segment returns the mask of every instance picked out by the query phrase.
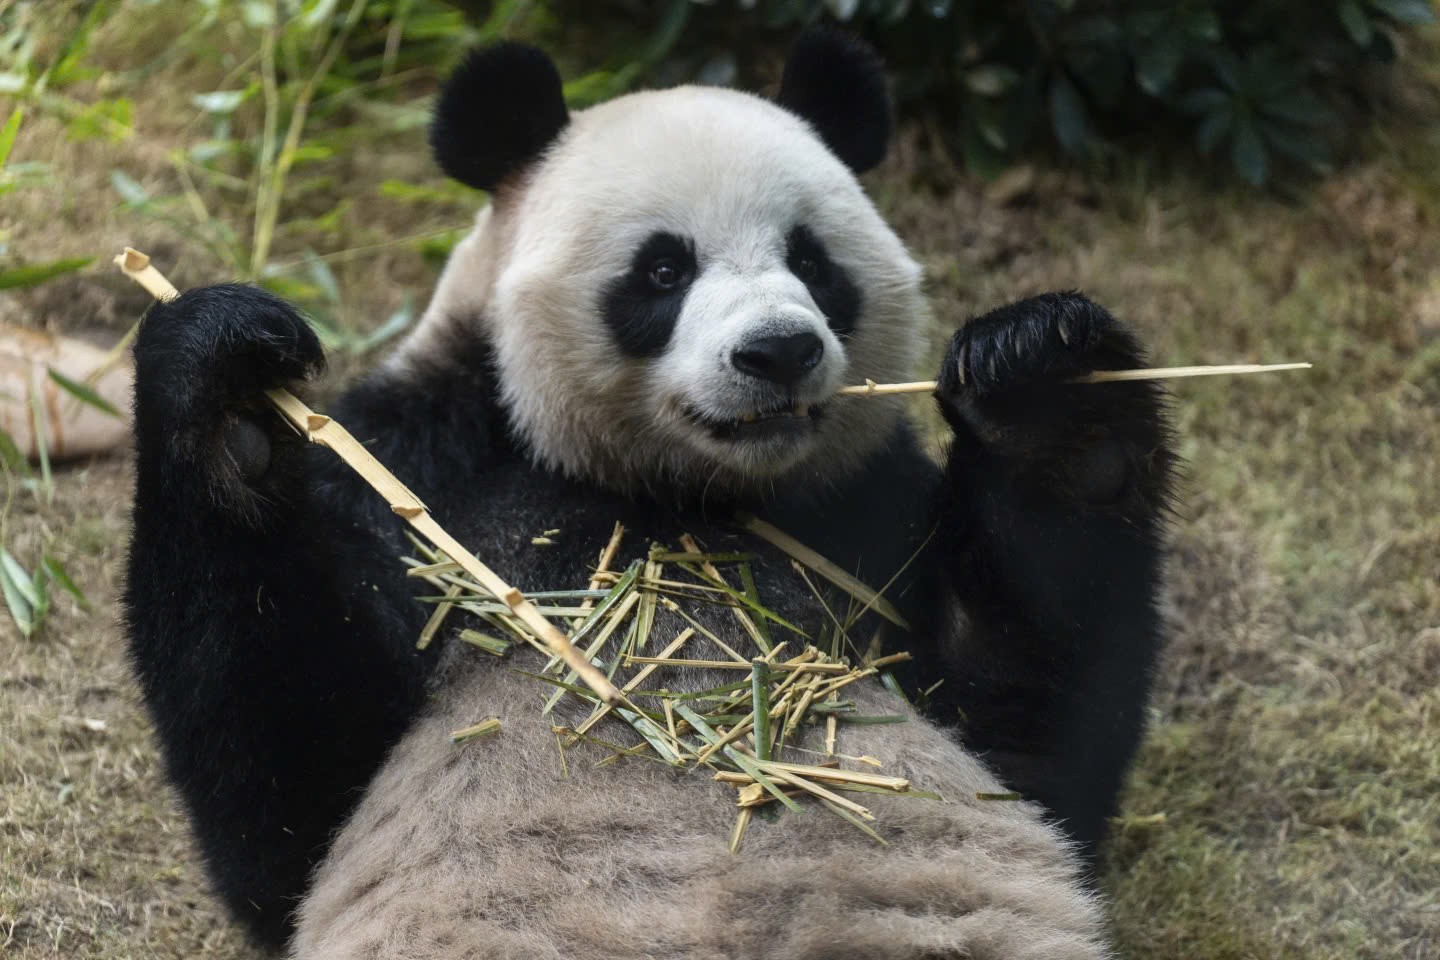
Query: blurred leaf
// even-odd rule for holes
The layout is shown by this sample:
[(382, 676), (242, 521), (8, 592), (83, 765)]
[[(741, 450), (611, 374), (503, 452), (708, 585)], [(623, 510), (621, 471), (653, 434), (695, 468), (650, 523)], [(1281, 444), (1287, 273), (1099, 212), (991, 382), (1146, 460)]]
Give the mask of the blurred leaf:
[(271, 5), (263, 0), (243, 0), (240, 6), (244, 23), (252, 29), (262, 29), (271, 27), (275, 25), (275, 19)]
[(0, 129), (0, 168), (4, 167), (15, 142), (23, 116), (23, 106), (16, 106), (5, 123), (4, 127)]
[(1265, 131), (1265, 140), (1275, 152), (1282, 154), (1302, 164), (1315, 173), (1323, 173), (1330, 169), (1330, 153), (1324, 144), (1306, 132), (1295, 130), (1280, 130), (1268, 127)]
[(1203, 154), (1209, 155), (1229, 134), (1233, 126), (1234, 112), (1228, 103), (1206, 115), (1196, 132), (1197, 145)]
[(1141, 89), (1152, 96), (1158, 97), (1169, 91), (1183, 57), (1180, 35), (1169, 31), (1157, 38), (1141, 52), (1136, 61), (1136, 79)]
[(965, 85), (973, 92), (985, 97), (995, 97), (1012, 88), (1020, 79), (1019, 73), (1012, 68), (1002, 64), (989, 64), (973, 68), (965, 73)]
[(38, 491), (43, 500), (48, 504), (53, 499), (54, 489), (48, 446), (49, 428), (48, 414), (37, 389), (29, 389), (29, 402), (35, 448), (40, 471)]
[(357, 352), (364, 352), (376, 348), (406, 330), (414, 320), (414, 309), (412, 300), (408, 292), (405, 292), (401, 305), (390, 317), (374, 330), (360, 339), (356, 347)]
[(1245, 181), (1256, 187), (1263, 186), (1268, 176), (1268, 165), (1265, 147), (1251, 119), (1237, 119), (1231, 146), (1231, 157), (1234, 168)]
[(468, 229), (458, 229), (430, 235), (418, 239), (414, 244), (425, 261), (436, 267), (443, 265), (453, 249), (468, 233)]
[(39, 264), (33, 264), (0, 271), (0, 290), (13, 289), (34, 286), (59, 276), (84, 268), (93, 262), (93, 257), (70, 258)]
[(112, 169), (109, 176), (111, 184), (127, 205), (134, 207), (140, 207), (151, 201), (148, 192), (135, 180), (127, 174), (117, 169)]
[(0, 72), (0, 94), (16, 94), (22, 92), (28, 84), (28, 77), (22, 73), (10, 72)]
[(1434, 9), (1430, 0), (1369, 0), (1369, 6), (1398, 23), (1409, 25), (1419, 25), (1435, 23), (1436, 18)]
[(112, 404), (97, 393), (91, 388), (68, 378), (53, 368), (48, 368), (48, 375), (56, 384), (80, 401), (114, 417), (121, 417), (120, 411)]
[(1181, 102), (1181, 109), (1190, 113), (1208, 113), (1230, 102), (1230, 96), (1226, 91), (1213, 87), (1207, 87), (1188, 94)]
[(31, 636), (36, 626), (35, 613), (35, 587), (29, 575), (7, 549), (0, 547), (0, 586), (3, 590), (4, 598), (13, 620), (23, 636), (27, 638)]
[(964, 157), (966, 169), (986, 180), (992, 180), (1005, 170), (1010, 158), (987, 141), (976, 122), (972, 120), (966, 123), (963, 144)]
[(739, 75), (739, 66), (733, 53), (724, 51), (706, 60), (695, 74), (695, 83), (699, 85), (729, 87), (735, 84)]
[(306, 251), (305, 260), (308, 273), (312, 282), (329, 304), (333, 306), (338, 306), (342, 300), (338, 281), (329, 265), (312, 251)]
[(27, 458), (7, 432), (0, 430), (0, 465), (23, 476), (30, 476), (32, 472)]
[(1223, 35), (1218, 16), (1213, 9), (1193, 10), (1186, 19), (1186, 32), (1191, 36), (1197, 39), (1212, 43), (1219, 42)]
[(205, 164), (228, 154), (236, 153), (242, 149), (241, 145), (233, 141), (212, 139), (199, 142), (188, 149), (187, 155), (190, 160), (200, 164)]
[(74, 597), (82, 609), (89, 610), (91, 605), (87, 597), (70, 576), (63, 566), (53, 557), (47, 554), (43, 557), (42, 564), (51, 579)]
[(119, 142), (129, 137), (133, 131), (133, 105), (131, 99), (122, 97), (110, 100), (99, 100), (87, 106), (68, 123), (66, 129), (67, 136), (72, 140), (83, 141), (93, 139), (105, 139), (111, 142)]
[(318, 161), (328, 159), (334, 155), (334, 151), (331, 147), (315, 144), (305, 144), (296, 148), (291, 155), (291, 160), (295, 164)]
[(1316, 97), (1302, 91), (1294, 91), (1287, 96), (1271, 99), (1261, 104), (1261, 111), (1271, 117), (1304, 126), (1319, 126), (1336, 122), (1338, 118), (1332, 110)]
[(313, 29), (333, 17), (339, 0), (307, 0), (304, 10), (299, 18), (301, 26), (307, 29)]
[(1232, 91), (1237, 91), (1241, 89), (1240, 75), (1241, 71), (1240, 62), (1230, 50), (1223, 48), (1216, 48), (1210, 52), (1209, 58), (1211, 66), (1222, 85)]
[(44, 623), (51, 607), (51, 600), (49, 592), (49, 576), (42, 563), (34, 572), (31, 583), (32, 589), (37, 599), (32, 611), (32, 618), (35, 628), (39, 628)]
[(85, 16), (80, 25), (69, 33), (67, 40), (48, 72), (50, 81), (58, 87), (94, 73), (94, 69), (82, 64), (90, 48), (90, 41), (96, 29), (112, 11), (116, 4), (113, 0), (98, 0), (88, 5)]
[(406, 202), (420, 203), (427, 202), (472, 207), (486, 198), (485, 192), (449, 179), (430, 184), (414, 183), (402, 180), (388, 179), (380, 184), (378, 192), (382, 196)]
[(241, 90), (233, 91), (215, 91), (207, 93), (193, 94), (190, 99), (195, 106), (206, 113), (215, 114), (231, 114), (252, 94), (252, 87)]
[(1052, 127), (1057, 140), (1065, 151), (1077, 155), (1083, 153), (1090, 143), (1091, 137), (1086, 108), (1079, 93), (1071, 82), (1061, 73), (1054, 78), (1050, 90), (1050, 106)]
[(1353, 42), (1359, 47), (1367, 47), (1370, 43), (1373, 36), (1372, 28), (1368, 18), (1356, 0), (1341, 0), (1338, 6), (1337, 11), (1340, 21)]

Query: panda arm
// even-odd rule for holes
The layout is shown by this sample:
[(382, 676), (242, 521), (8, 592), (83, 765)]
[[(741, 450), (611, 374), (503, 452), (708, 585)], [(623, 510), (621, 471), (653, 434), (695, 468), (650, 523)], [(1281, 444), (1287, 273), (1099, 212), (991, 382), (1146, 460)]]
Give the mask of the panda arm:
[(322, 353), (307, 325), (284, 303), (252, 287), (224, 286), (192, 291), (146, 315), (135, 349), (137, 474), (125, 606), (130, 655), (160, 742), (168, 775), (185, 802), (217, 893), (261, 942), (278, 949), (290, 934), (290, 917), (332, 835), (423, 701), (428, 662), (413, 651), (414, 613), (390, 594), (373, 589), (394, 565), (394, 550), (384, 548), (372, 532), (379, 524), (356, 511), (372, 500), (336, 472), (327, 478), (329, 453), (302, 443), (263, 405), (261, 390), (318, 372)]
[(1173, 462), (1161, 395), (1152, 383), (1067, 384), (1079, 372), (1144, 366), (1136, 340), (1101, 308), (1077, 295), (1051, 295), (1021, 302), (973, 321), (955, 336), (941, 374), (940, 405), (955, 434), (935, 506), (943, 615), (939, 656), (945, 678), (933, 701), (938, 715), (960, 718), (965, 738), (1013, 789), (1047, 806), (1092, 860), (1140, 737), (1150, 676), (1163, 637), (1156, 605), (1163, 560), (1163, 532)]

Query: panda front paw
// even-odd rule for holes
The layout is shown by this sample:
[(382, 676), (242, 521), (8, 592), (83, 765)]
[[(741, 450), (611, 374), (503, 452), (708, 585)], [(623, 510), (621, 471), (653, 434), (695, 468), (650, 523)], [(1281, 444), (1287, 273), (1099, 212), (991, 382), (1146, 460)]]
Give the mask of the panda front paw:
[(956, 433), (954, 456), (988, 455), (1016, 468), (1017, 479), (1039, 476), (1050, 490), (1059, 487), (1090, 503), (1121, 499), (1140, 473), (1151, 473), (1150, 487), (1162, 483), (1148, 462), (1166, 456), (1162, 393), (1152, 382), (1075, 383), (1075, 378), (1096, 370), (1136, 368), (1146, 362), (1137, 338), (1105, 309), (1077, 293), (1053, 293), (1018, 301), (970, 321), (953, 337), (941, 369), (937, 392), (942, 412)]
[(135, 347), (136, 377), (136, 431), (143, 458), (149, 451), (188, 469), (197, 469), (212, 487), (225, 488), (259, 479), (270, 465), (273, 418), (267, 409), (264, 390), (311, 378), (324, 370), (322, 346), (307, 323), (288, 303), (261, 289), (237, 283), (192, 289), (172, 301), (154, 305), (143, 320)]

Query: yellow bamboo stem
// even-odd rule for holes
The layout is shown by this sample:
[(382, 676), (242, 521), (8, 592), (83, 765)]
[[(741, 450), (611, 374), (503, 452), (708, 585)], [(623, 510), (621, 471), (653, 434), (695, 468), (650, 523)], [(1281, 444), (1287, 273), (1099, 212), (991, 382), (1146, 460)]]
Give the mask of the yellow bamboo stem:
[[(1312, 368), (1313, 363), (1295, 363), (1207, 365), (1096, 371), (1074, 378), (1070, 382), (1083, 384), (1160, 379), (1172, 379), (1226, 375), (1244, 375), (1306, 369)], [(867, 379), (864, 384), (842, 387), (836, 392), (839, 396), (880, 396), (935, 392), (938, 380), (883, 384)]]

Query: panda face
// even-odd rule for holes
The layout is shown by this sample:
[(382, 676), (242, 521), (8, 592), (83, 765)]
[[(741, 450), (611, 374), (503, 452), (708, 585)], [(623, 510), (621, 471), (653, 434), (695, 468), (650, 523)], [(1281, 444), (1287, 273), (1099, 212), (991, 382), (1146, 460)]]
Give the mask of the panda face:
[(538, 459), (555, 467), (620, 486), (706, 483), (727, 488), (755, 488), (802, 468), (834, 478), (886, 439), (900, 413), (898, 402), (835, 398), (836, 389), (847, 383), (904, 379), (913, 373), (925, 323), (918, 268), (872, 206), (854, 177), (801, 120), (761, 98), (721, 89), (682, 88), (630, 95), (578, 114), (510, 198), (500, 199), (480, 230), (492, 233), (485, 256), (500, 260), (484, 315), (497, 348), (505, 403)]

